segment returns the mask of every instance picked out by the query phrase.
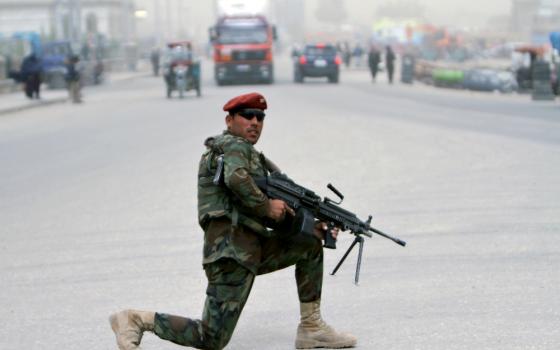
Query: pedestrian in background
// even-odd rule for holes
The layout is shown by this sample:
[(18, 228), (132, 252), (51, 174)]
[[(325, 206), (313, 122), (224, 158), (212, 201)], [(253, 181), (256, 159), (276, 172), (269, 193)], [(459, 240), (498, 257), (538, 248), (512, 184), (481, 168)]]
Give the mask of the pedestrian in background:
[(349, 68), (351, 63), (352, 54), (349, 43), (346, 40), (343, 44), (342, 51), (342, 56), (344, 64), (346, 68)]
[(396, 58), (396, 57), (390, 45), (387, 45), (386, 47), (385, 60), (385, 64), (387, 71), (389, 82), (391, 85), (393, 82), (394, 66), (394, 62)]
[(79, 55), (70, 55), (67, 59), (65, 64), (67, 69), (66, 77), (65, 77), (67, 84), (70, 98), (73, 103), (82, 103), (81, 88), (81, 74), (79, 68)]
[(364, 53), (364, 49), (362, 47), (359, 43), (357, 43), (352, 53), (352, 54), (354, 58), (355, 66), (359, 68), (360, 67), (362, 66), (362, 57)]
[(30, 99), (37, 98), (35, 99), (40, 99), (40, 90), (41, 78), (42, 66), (40, 58), (34, 53), (32, 53), (25, 57), (22, 63), (20, 70), (20, 80), (24, 83), (24, 87), (25, 95)]
[(150, 55), (150, 59), (152, 66), (153, 75), (156, 76), (160, 75), (159, 74), (160, 62), (160, 52), (159, 48), (153, 48)]
[(372, 82), (375, 82), (377, 73), (378, 73), (379, 68), (379, 64), (381, 60), (381, 54), (380, 52), (375, 45), (372, 45), (369, 51), (368, 56), (368, 64), (372, 78)]

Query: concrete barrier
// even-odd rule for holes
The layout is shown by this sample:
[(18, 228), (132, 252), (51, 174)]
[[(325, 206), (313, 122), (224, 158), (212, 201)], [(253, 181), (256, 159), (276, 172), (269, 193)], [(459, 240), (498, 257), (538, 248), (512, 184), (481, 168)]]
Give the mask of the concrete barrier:
[(539, 101), (547, 101), (554, 100), (555, 96), (553, 93), (551, 82), (551, 70), (548, 62), (539, 60), (534, 63), (532, 75), (533, 81), (532, 100)]
[(11, 93), (17, 91), (21, 89), (20, 84), (16, 83), (14, 80), (10, 79), (3, 79), (1, 80), (0, 81), (0, 94), (5, 93)]

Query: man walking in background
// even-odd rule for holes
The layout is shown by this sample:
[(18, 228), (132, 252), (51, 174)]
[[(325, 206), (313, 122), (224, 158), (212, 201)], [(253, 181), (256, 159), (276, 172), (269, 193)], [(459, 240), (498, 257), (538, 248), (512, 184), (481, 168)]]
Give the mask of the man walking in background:
[(396, 57), (390, 45), (387, 45), (386, 47), (385, 60), (385, 64), (387, 71), (389, 82), (391, 84), (393, 83), (394, 67), (394, 62), (396, 58)]
[(372, 78), (372, 82), (375, 82), (379, 67), (379, 64), (381, 60), (381, 54), (380, 52), (375, 45), (372, 45), (369, 51), (368, 56), (368, 64), (369, 68)]
[(32, 53), (25, 57), (22, 63), (20, 71), (20, 80), (24, 83), (24, 87), (25, 95), (30, 99), (40, 99), (40, 90), (41, 78), (42, 66), (40, 58), (34, 53)]
[(67, 60), (66, 63), (67, 72), (65, 77), (67, 82), (70, 100), (74, 103), (82, 103), (81, 88), (81, 75), (78, 67), (79, 63), (79, 57), (76, 55), (70, 55)]

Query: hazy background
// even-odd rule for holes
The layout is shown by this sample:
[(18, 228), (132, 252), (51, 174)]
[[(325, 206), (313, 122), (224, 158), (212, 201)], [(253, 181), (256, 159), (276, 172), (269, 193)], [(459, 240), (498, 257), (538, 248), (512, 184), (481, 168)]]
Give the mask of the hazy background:
[[(485, 30), (483, 29), (504, 31), (509, 24), (512, 9), (511, 0), (468, 0), (389, 0), (379, 1), (345, 0), (288, 0), (286, 1), (251, 1), (255, 3), (268, 3), (272, 10), (267, 14), (277, 24), (290, 16), (295, 25), (301, 25), (305, 33), (311, 33), (325, 29), (329, 24), (319, 19), (318, 12), (329, 8), (338, 7), (331, 5), (339, 2), (344, 11), (333, 10), (333, 22), (364, 28), (372, 28), (375, 22), (383, 18), (408, 18), (439, 26), (450, 26), (463, 29)], [(218, 1), (160, 0), (137, 0), (134, 5), (139, 9), (147, 9), (147, 16), (136, 23), (139, 36), (145, 36), (159, 27), (163, 33), (182, 33), (203, 41), (207, 36), (207, 30), (215, 20)], [(283, 6), (287, 11), (280, 13), (274, 9)], [(337, 12), (340, 18), (335, 18)]]
[[(383, 0), (377, 1), (343, 0), (353, 21), (369, 21), (375, 19), (377, 9), (392, 4), (402, 4), (403, 11), (406, 11), (410, 4), (416, 4), (425, 7), (425, 18), (434, 24), (445, 25), (478, 26), (482, 24), (486, 24), (488, 20), (496, 16), (506, 16), (510, 14), (511, 8), (511, 0), (425, 0), (407, 1)], [(304, 0), (308, 3), (315, 7), (318, 6), (321, 0)]]

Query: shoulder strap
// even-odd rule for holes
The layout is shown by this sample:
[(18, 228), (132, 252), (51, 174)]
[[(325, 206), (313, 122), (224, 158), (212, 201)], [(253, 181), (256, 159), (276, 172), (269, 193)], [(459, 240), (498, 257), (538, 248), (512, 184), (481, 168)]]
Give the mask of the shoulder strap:
[(261, 160), (265, 167), (268, 172), (272, 173), (276, 172), (281, 173), (281, 169), (274, 163), (269, 159), (270, 158), (265, 157), (263, 153), (260, 153)]

